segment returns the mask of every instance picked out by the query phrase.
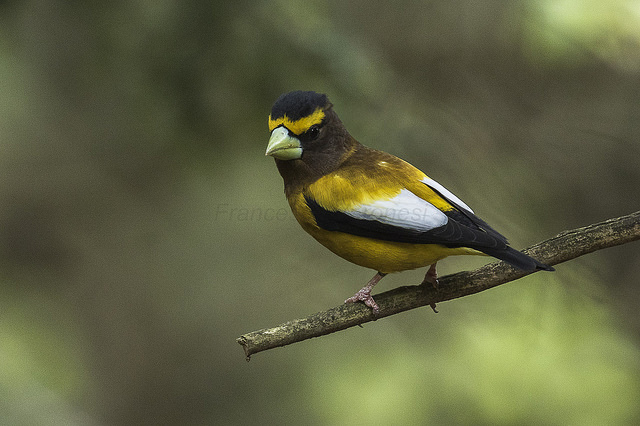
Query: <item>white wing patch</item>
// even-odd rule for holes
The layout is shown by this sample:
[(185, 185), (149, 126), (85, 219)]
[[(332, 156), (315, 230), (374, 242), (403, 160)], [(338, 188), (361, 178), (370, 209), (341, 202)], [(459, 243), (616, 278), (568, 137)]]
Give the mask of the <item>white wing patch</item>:
[(443, 186), (431, 178), (425, 177), (421, 181), (436, 191), (449, 201), (451, 201), (460, 207), (465, 209), (471, 213), (474, 213), (472, 209), (456, 196), (448, 190)]
[(423, 232), (439, 227), (446, 224), (448, 220), (447, 216), (433, 205), (417, 196), (408, 190), (403, 189), (398, 195), (388, 200), (378, 200), (367, 204), (363, 204), (352, 210), (343, 212), (356, 219), (369, 220), (375, 220), (385, 224)]

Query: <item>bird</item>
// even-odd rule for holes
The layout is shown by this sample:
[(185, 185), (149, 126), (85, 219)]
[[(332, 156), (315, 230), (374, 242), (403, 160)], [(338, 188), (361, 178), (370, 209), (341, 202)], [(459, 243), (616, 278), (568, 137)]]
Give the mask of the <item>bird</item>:
[(489, 255), (527, 272), (540, 270), (553, 271), (551, 267), (511, 247), (505, 237), (477, 216), (469, 206), (443, 186), (409, 163), (388, 153), (365, 146), (351, 136), (335, 111), (327, 95), (311, 91), (292, 91), (281, 95), (273, 104), (268, 120), (270, 136), (265, 155), (273, 157), (284, 184), (285, 195), (294, 216), (304, 230), (333, 253), (353, 263), (377, 271), (372, 279), (344, 303), (362, 302), (378, 314), (379, 308), (371, 293), (375, 285), (387, 274), (429, 266), (422, 284), (438, 285), (436, 265), (439, 260), (452, 255)]

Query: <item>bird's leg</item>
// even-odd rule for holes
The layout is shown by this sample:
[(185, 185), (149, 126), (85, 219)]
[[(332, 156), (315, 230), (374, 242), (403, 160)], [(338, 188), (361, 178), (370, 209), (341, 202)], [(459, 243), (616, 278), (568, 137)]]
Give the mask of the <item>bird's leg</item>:
[(364, 302), (366, 306), (372, 308), (373, 312), (376, 313), (379, 311), (379, 307), (371, 295), (372, 288), (387, 274), (378, 272), (368, 283), (353, 296), (344, 301), (347, 303), (354, 303), (360, 301)]
[[(438, 289), (439, 281), (438, 283), (436, 268), (436, 263), (431, 264), (428, 270), (422, 283), (422, 285), (430, 284), (436, 289)], [(436, 309), (436, 305), (433, 301), (430, 305), (435, 314), (439, 312)]]
[(428, 270), (422, 283), (422, 285), (424, 285), (428, 283), (432, 285), (435, 289), (437, 289), (439, 284), (436, 270), (436, 266), (437, 262), (431, 264)]

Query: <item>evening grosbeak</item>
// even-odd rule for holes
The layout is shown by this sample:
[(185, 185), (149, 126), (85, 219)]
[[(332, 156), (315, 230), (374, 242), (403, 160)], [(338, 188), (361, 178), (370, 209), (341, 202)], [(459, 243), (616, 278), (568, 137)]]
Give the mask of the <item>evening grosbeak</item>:
[(351, 262), (377, 271), (375, 276), (346, 303), (361, 301), (377, 312), (378, 306), (371, 295), (372, 287), (387, 274), (430, 265), (423, 282), (437, 285), (436, 261), (452, 255), (490, 255), (526, 271), (544, 270), (553, 271), (550, 267), (510, 247), (506, 238), (481, 219), (460, 199), (440, 184), (410, 164), (390, 154), (369, 148), (361, 144), (350, 135), (334, 110), (326, 95), (310, 91), (295, 91), (281, 95), (273, 105), (268, 123), (271, 135), (265, 154), (273, 157), (284, 182), (284, 191), (292, 212), (302, 228), (332, 252)]

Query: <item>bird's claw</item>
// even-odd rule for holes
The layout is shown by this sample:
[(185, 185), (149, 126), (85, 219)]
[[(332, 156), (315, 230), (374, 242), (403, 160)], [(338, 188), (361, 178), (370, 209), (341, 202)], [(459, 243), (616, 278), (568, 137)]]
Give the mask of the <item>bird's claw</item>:
[(365, 305), (372, 309), (374, 314), (378, 314), (379, 308), (377, 304), (371, 295), (372, 288), (387, 274), (385, 273), (378, 272), (366, 285), (351, 297), (346, 300), (345, 299), (345, 303), (354, 303), (360, 301), (364, 302)]
[(429, 266), (429, 268), (425, 275), (425, 277), (421, 285), (430, 284), (436, 289), (438, 289), (439, 285), (438, 276), (436, 270), (436, 263), (435, 263)]
[(369, 292), (364, 289), (362, 289), (356, 293), (351, 297), (345, 300), (345, 303), (354, 303), (360, 301), (364, 302), (365, 305), (372, 309), (376, 315), (379, 311), (379, 307)]

